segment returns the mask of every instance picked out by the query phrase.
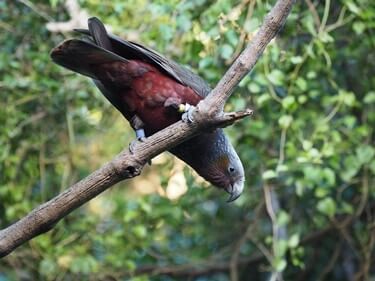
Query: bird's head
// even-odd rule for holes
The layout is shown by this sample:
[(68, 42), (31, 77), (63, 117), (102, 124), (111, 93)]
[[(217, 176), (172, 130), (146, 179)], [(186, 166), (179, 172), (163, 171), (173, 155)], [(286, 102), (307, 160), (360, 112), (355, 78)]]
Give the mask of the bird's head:
[(230, 196), (227, 202), (231, 202), (237, 199), (241, 195), (244, 188), (244, 183), (245, 179), (243, 166), (237, 154), (230, 144), (230, 150), (220, 155), (211, 163), (211, 167), (208, 167), (208, 174), (205, 178), (214, 185), (225, 190)]
[(244, 169), (240, 159), (229, 140), (225, 135), (222, 129), (216, 129), (214, 132), (205, 134), (199, 135), (187, 141), (172, 149), (171, 152), (187, 163), (200, 175), (213, 185), (229, 193), (230, 195), (228, 202), (236, 200), (241, 194), (244, 188), (245, 177)]

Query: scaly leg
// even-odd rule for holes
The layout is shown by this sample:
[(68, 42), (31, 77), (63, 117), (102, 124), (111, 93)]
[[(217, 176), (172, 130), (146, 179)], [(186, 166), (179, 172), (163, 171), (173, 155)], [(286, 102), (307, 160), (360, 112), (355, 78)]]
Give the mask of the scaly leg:
[(131, 141), (131, 142), (129, 145), (129, 150), (132, 154), (137, 140), (142, 142), (143, 141), (146, 139), (144, 129), (143, 130), (144, 124), (140, 118), (136, 115), (135, 114), (129, 122), (131, 126), (135, 131), (136, 136), (136, 140)]
[[(142, 120), (136, 115), (135, 114), (131, 120), (130, 119), (130, 124), (135, 131), (136, 136), (136, 140), (131, 141), (129, 145), (129, 149), (130, 153), (133, 153), (134, 149), (134, 147), (137, 141), (143, 142), (146, 138), (144, 130), (144, 124)], [(148, 164), (151, 165), (151, 160), (150, 161), (149, 159)]]

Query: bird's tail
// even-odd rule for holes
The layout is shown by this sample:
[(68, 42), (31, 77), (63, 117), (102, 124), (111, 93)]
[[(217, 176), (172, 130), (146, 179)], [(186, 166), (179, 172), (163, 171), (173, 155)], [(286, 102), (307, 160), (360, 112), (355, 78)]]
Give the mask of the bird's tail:
[(112, 46), (110, 41), (108, 37), (108, 34), (103, 23), (97, 18), (93, 17), (88, 20), (88, 23), (89, 31), (93, 39), (97, 45), (109, 51), (112, 51)]
[(51, 52), (51, 57), (55, 63), (71, 70), (90, 77), (97, 80), (96, 71), (98, 65), (114, 62), (127, 62), (126, 59), (112, 52), (112, 47), (104, 26), (97, 18), (91, 18), (89, 21), (89, 31), (93, 39), (93, 41), (74, 39), (66, 40), (56, 47)]

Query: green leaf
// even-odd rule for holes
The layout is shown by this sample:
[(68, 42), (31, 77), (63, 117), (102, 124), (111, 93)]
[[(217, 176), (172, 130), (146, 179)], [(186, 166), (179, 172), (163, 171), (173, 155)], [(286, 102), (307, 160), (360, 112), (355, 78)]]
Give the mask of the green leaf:
[(375, 154), (375, 148), (369, 145), (360, 145), (356, 150), (356, 154), (360, 164), (368, 164), (373, 158)]
[(261, 90), (260, 86), (256, 83), (252, 82), (253, 83), (249, 83), (248, 88), (251, 93), (259, 93)]
[(98, 263), (97, 262), (92, 256), (88, 255), (84, 255), (84, 256), (77, 257), (73, 259), (73, 261), (71, 265), (71, 270), (73, 273), (92, 274), (92, 273), (97, 271), (98, 267)]
[(279, 118), (278, 122), (281, 128), (285, 129), (289, 127), (291, 124), (293, 120), (293, 117), (289, 115), (284, 115)]
[(332, 198), (328, 197), (318, 201), (317, 208), (320, 212), (330, 217), (333, 217), (336, 211), (336, 204), (334, 200)]
[(272, 84), (276, 85), (280, 85), (280, 86), (284, 84), (284, 82), (285, 76), (283, 72), (277, 69), (273, 69), (267, 76), (267, 77)]
[(302, 56), (293, 56), (292, 58), (291, 56), (290, 62), (291, 60), (292, 64), (299, 64), (303, 62), (303, 60)]
[(297, 87), (303, 91), (306, 91), (308, 86), (307, 87), (307, 83), (306, 80), (300, 77), (298, 79), (297, 77), (296, 83)]
[(342, 177), (344, 181), (349, 182), (358, 172), (361, 166), (361, 164), (358, 160), (358, 158), (353, 155), (349, 155), (351, 156), (346, 157), (344, 161), (344, 165), (345, 169), (342, 171), (341, 176)]
[(177, 18), (176, 22), (177, 24), (178, 29), (184, 32), (188, 31), (192, 26), (192, 23), (190, 19), (187, 14), (180, 14)]
[(360, 13), (360, 9), (354, 1), (348, 1), (347, 0), (346, 5), (350, 11), (356, 14), (359, 14)]
[(162, 37), (165, 41), (170, 41), (173, 37), (173, 29), (170, 25), (162, 24), (159, 27), (159, 31)]
[(289, 96), (285, 97), (282, 101), (282, 105), (284, 107), (282, 108), (289, 109), (294, 105), (296, 104), (296, 101), (294, 96)]
[(145, 238), (147, 235), (147, 230), (145, 226), (143, 225), (138, 225), (134, 226), (132, 230), (135, 235), (139, 238)]
[(355, 93), (340, 89), (339, 92), (339, 97), (343, 102), (345, 105), (350, 106), (350, 107), (354, 105), (356, 99), (354, 94)]
[(39, 266), (39, 269), (40, 273), (46, 276), (50, 277), (54, 276), (57, 272), (57, 265), (55, 261), (51, 259), (47, 258), (42, 260)]
[(282, 210), (278, 212), (277, 217), (277, 224), (281, 226), (284, 226), (288, 224), (290, 220), (290, 218), (289, 214)]
[(300, 237), (298, 233), (295, 233), (289, 238), (288, 243), (289, 248), (295, 248), (299, 245), (300, 239)]
[(359, 21), (353, 23), (353, 29), (357, 35), (361, 35), (365, 30), (366, 29), (366, 25), (362, 22), (357, 22)]
[(284, 271), (287, 265), (287, 263), (285, 259), (283, 258), (275, 258), (273, 262), (273, 266), (274, 268), (277, 272), (281, 272)]
[(260, 24), (259, 19), (258, 19), (254, 17), (252, 18), (251, 19), (246, 21), (244, 25), (244, 30), (248, 33), (250, 33), (256, 30)]
[(277, 177), (277, 173), (273, 170), (265, 170), (267, 171), (263, 172), (262, 177), (265, 181), (266, 180), (270, 179), (275, 178)]
[(302, 22), (305, 27), (309, 32), (311, 34), (314, 36), (316, 35), (316, 30), (314, 24), (314, 20), (311, 14), (312, 13), (308, 13), (305, 17), (302, 18)]
[(371, 92), (368, 92), (364, 98), (364, 100), (363, 100), (366, 104), (370, 104), (375, 103), (375, 92), (373, 91), (369, 91)]
[(311, 141), (307, 140), (303, 140), (302, 145), (303, 149), (306, 151), (310, 150), (313, 146), (313, 143)]
[(224, 44), (220, 49), (220, 56), (224, 59), (230, 59), (234, 51), (234, 50), (232, 46), (228, 44)]

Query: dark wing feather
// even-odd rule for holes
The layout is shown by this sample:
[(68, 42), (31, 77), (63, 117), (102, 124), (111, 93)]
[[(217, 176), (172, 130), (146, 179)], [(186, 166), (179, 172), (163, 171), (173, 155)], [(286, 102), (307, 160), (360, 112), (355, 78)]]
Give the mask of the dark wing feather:
[(70, 39), (63, 42), (51, 51), (51, 57), (54, 62), (66, 68), (90, 77), (92, 78), (97, 86), (105, 96), (126, 118), (131, 117), (128, 113), (129, 111), (122, 102), (120, 97), (114, 93), (105, 89), (104, 85), (100, 82), (96, 76), (97, 65), (114, 62), (118, 62), (120, 61), (125, 63), (129, 62), (126, 59), (87, 40)]
[(71, 70), (82, 74), (90, 77), (94, 79), (97, 79), (95, 72), (96, 65), (107, 63), (120, 61), (124, 62), (128, 62), (125, 58), (107, 50), (106, 50), (87, 40), (70, 39), (63, 42), (51, 51), (51, 57), (54, 62)]
[[(150, 63), (162, 71), (170, 76), (178, 82), (193, 89), (198, 94), (204, 98), (208, 95), (211, 89), (207, 83), (202, 78), (185, 67), (182, 66), (175, 62), (164, 57), (155, 51), (137, 43), (121, 39), (121, 38), (112, 34), (107, 34), (110, 39), (113, 52), (127, 59), (138, 59)], [(91, 36), (90, 31), (86, 29), (75, 29), (75, 31)]]

